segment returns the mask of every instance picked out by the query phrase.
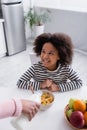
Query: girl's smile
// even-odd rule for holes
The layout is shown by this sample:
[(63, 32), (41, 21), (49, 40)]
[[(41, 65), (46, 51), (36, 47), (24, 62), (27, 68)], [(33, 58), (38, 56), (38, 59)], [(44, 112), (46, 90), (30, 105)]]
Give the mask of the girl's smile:
[(53, 43), (48, 42), (44, 44), (42, 48), (41, 54), (40, 58), (41, 57), (42, 64), (49, 70), (53, 71), (53, 70), (57, 69), (57, 63), (60, 58), (58, 52), (58, 50), (51, 44)]

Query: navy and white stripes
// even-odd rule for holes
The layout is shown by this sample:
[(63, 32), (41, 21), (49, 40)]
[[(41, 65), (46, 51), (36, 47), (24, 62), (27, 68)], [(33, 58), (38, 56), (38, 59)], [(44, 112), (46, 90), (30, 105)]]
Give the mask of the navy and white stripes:
[[(18, 88), (29, 89), (30, 86), (32, 86), (34, 90), (39, 90), (40, 88), (40, 83), (47, 79), (52, 79), (58, 86), (59, 88), (60, 86), (60, 90), (61, 92), (73, 90), (81, 87), (82, 85), (82, 81), (77, 74), (69, 65), (63, 65), (62, 67), (60, 63), (58, 67), (55, 71), (50, 71), (45, 68), (39, 61), (37, 64), (35, 64), (28, 69), (20, 78), (17, 83)], [(31, 80), (33, 77), (33, 81)]]

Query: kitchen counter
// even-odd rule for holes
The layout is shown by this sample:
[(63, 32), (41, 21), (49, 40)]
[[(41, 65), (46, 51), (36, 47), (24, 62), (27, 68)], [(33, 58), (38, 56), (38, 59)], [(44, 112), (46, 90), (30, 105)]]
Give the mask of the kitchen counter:
[[(62, 130), (71, 130), (73, 129), (69, 127), (64, 117), (64, 109), (68, 102), (70, 98), (74, 98), (87, 99), (87, 88), (86, 88), (87, 86), (83, 86), (82, 88), (75, 90), (67, 92), (60, 93), (56, 92), (54, 93), (55, 99), (54, 103), (48, 110), (44, 111), (39, 111), (35, 117), (33, 118), (31, 122), (30, 122), (25, 118), (22, 117), (18, 118), (7, 118), (0, 121), (0, 129), (6, 130), (7, 129), (11, 130), (15, 130), (15, 129), (11, 122), (14, 121), (15, 121), (14, 124), (17, 130), (18, 130), (19, 127), (20, 129), (21, 130), (29, 130), (27, 129), (34, 130), (36, 129), (41, 130), (59, 130), (57, 129)], [(15, 87), (16, 88), (12, 87), (7, 88), (1, 87), (0, 88), (0, 101), (5, 100), (11, 98), (23, 98), (21, 99), (25, 98), (29, 99), (32, 95), (31, 91), (27, 90), (19, 89)], [(17, 123), (16, 121), (17, 119)]]

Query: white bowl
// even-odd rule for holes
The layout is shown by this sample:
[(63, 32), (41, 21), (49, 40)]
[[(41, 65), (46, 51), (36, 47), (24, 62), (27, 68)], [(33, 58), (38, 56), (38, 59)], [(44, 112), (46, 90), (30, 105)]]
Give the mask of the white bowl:
[(42, 92), (41, 99), (41, 103), (40, 110), (46, 110), (50, 107), (51, 107), (54, 101), (54, 97), (53, 93), (47, 90), (43, 90)]
[[(37, 102), (41, 104), (40, 106), (40, 110), (47, 110), (50, 106), (51, 108), (51, 104), (52, 105), (54, 101), (54, 97), (53, 93), (47, 90), (44, 90), (36, 92), (34, 94), (29, 97), (29, 99)], [(44, 101), (42, 101), (42, 97), (44, 94)], [(43, 102), (43, 103), (42, 104), (42, 102)]]

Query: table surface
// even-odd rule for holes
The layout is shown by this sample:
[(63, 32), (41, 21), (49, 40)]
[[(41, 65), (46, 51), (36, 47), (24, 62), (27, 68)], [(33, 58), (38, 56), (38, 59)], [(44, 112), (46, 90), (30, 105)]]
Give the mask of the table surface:
[[(11, 130), (15, 130), (15, 129), (12, 124), (11, 122), (13, 122), (17, 123), (16, 125), (16, 129), (19, 130), (29, 130), (27, 129), (34, 130), (36, 129), (41, 130), (54, 130), (52, 129), (57, 130), (71, 130), (73, 129), (69, 127), (64, 117), (64, 109), (66, 105), (67, 105), (70, 98), (76, 98), (83, 99), (87, 99), (87, 88), (86, 88), (87, 86), (83, 86), (82, 88), (76, 90), (60, 93), (57, 92), (53, 93), (55, 97), (55, 99), (54, 103), (48, 110), (44, 111), (39, 111), (36, 115), (32, 120), (33, 121), (28, 121), (27, 118), (26, 118), (22, 116), (19, 119), (18, 117), (16, 118), (12, 117), (0, 120), (0, 129), (6, 130), (7, 129)], [(31, 91), (27, 90), (19, 89), (15, 87), (11, 88), (12, 87), (6, 88), (0, 87), (0, 101), (7, 100), (5, 99), (18, 98), (16, 99), (22, 98), (23, 100), (23, 98), (27, 99), (31, 98), (32, 94)], [(36, 93), (38, 93), (37, 91)]]

